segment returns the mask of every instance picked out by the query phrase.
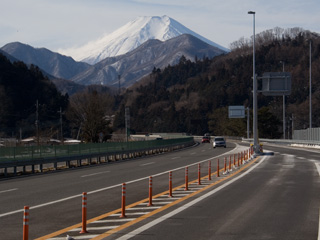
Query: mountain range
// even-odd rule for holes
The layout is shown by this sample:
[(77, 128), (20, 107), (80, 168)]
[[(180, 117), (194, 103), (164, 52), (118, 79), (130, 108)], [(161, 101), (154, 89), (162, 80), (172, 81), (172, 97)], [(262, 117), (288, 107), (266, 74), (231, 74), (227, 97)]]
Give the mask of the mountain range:
[(72, 78), (71, 80), (77, 83), (86, 85), (91, 84), (109, 85), (110, 86), (119, 84), (118, 74), (120, 77), (120, 83), (121, 87), (129, 87), (146, 75), (151, 73), (154, 67), (161, 69), (169, 65), (173, 65), (177, 64), (182, 56), (194, 61), (196, 57), (201, 58), (206, 57), (211, 58), (224, 53), (223, 51), (206, 43), (191, 35), (185, 34), (163, 42), (159, 40), (149, 40), (134, 50), (126, 54), (114, 57), (107, 58), (94, 65), (85, 71)]
[(189, 29), (175, 20), (165, 15), (161, 17), (157, 16), (145, 16), (139, 17), (133, 21), (130, 22), (111, 33), (97, 40), (90, 42), (85, 45), (78, 48), (72, 48), (63, 50), (59, 50), (60, 53), (71, 56), (76, 60), (86, 62), (90, 64), (94, 64), (108, 57), (112, 57), (125, 54), (135, 49), (150, 39), (157, 39), (161, 41), (165, 41), (183, 34), (190, 34), (212, 46), (219, 48), (226, 52), (229, 50), (211, 41)]
[[(183, 56), (193, 61), (197, 58), (201, 58), (206, 57), (211, 58), (218, 55), (226, 53), (228, 50), (214, 43), (195, 33), (176, 21), (166, 16), (161, 17), (141, 17), (117, 30), (108, 37), (102, 38), (83, 47), (73, 51), (72, 56), (76, 58), (87, 62), (79, 62), (70, 57), (49, 50), (45, 48), (35, 48), (26, 44), (15, 42), (7, 44), (0, 49), (14, 58), (29, 64), (36, 65), (46, 73), (56, 78), (69, 80), (68, 85), (72, 84), (72, 82), (84, 85), (98, 84), (100, 85), (115, 86), (119, 84), (119, 75), (121, 87), (128, 87), (138, 81), (143, 77), (151, 72), (154, 67), (161, 68), (178, 63), (179, 59)], [(88, 62), (95, 63), (90, 66)], [(55, 82), (62, 84), (61, 80)]]

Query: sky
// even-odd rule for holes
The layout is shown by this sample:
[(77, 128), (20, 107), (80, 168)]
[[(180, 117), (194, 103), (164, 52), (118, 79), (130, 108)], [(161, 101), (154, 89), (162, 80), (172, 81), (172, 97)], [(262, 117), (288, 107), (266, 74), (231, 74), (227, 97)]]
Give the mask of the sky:
[(43, 47), (56, 51), (81, 46), (88, 42), (93, 41), (116, 30), (122, 26), (140, 16), (161, 16), (166, 15), (174, 19), (195, 32), (212, 41), (225, 47), (229, 48), (231, 43), (243, 37), (250, 38), (253, 33), (253, 15), (249, 15), (247, 11), (255, 11), (255, 29), (256, 33), (277, 27), (286, 28), (298, 27), (315, 32), (320, 33), (320, 0), (205, 0), (74, 0), (1, 0), (0, 29), (0, 48), (8, 43), (18, 41), (38, 48)]

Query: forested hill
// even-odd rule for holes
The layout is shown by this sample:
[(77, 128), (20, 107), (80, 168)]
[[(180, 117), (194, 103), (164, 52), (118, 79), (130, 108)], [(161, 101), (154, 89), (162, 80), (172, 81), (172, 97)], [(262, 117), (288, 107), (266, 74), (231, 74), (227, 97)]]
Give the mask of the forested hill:
[(36, 110), (36, 104), (38, 100), (38, 104), (38, 125), (40, 129), (44, 125), (53, 127), (49, 131), (55, 131), (54, 126), (59, 124), (59, 112), (60, 108), (65, 109), (68, 103), (68, 96), (64, 96), (59, 93), (53, 83), (50, 82), (47, 77), (44, 77), (39, 68), (33, 65), (31, 65), (29, 69), (23, 62), (17, 62), (11, 63), (4, 55), (0, 54), (0, 100), (1, 104), (0, 111), (0, 136), (9, 136), (16, 133), (18, 129), (23, 129), (25, 135), (30, 136), (35, 135)]
[[(243, 105), (252, 109), (252, 45), (250, 40), (242, 39), (233, 43), (231, 53), (211, 59), (203, 59), (192, 62), (182, 57), (178, 65), (174, 66), (169, 66), (163, 70), (155, 68), (148, 78), (125, 92), (120, 113), (124, 112), (124, 106), (130, 106), (131, 118), (131, 129), (137, 132), (141, 131), (158, 132), (185, 132), (195, 134), (201, 134), (208, 132), (218, 135), (229, 135), (246, 136), (246, 119), (228, 119), (228, 105)], [(259, 77), (265, 72), (280, 72), (284, 69), (292, 74), (292, 94), (286, 98), (286, 109), (287, 121), (294, 119), (294, 129), (300, 129), (308, 127), (309, 65), (309, 40), (312, 40), (312, 82), (313, 126), (319, 126), (320, 100), (318, 80), (320, 76), (320, 38), (318, 34), (308, 32), (298, 28), (284, 30), (277, 28), (256, 35), (256, 72)], [(267, 97), (259, 94), (258, 98), (259, 118), (259, 137), (280, 137), (282, 132), (282, 97)], [(124, 126), (120, 114), (116, 120), (118, 128)]]

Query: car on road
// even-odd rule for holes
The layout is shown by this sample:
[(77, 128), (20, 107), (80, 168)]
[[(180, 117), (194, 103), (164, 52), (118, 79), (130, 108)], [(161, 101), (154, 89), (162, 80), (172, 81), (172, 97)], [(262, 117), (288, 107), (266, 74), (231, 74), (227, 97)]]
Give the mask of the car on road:
[(226, 148), (226, 142), (224, 138), (225, 137), (214, 137), (213, 144), (213, 148), (219, 147), (223, 147)]
[(201, 142), (204, 143), (210, 143), (210, 137), (208, 136), (203, 136)]

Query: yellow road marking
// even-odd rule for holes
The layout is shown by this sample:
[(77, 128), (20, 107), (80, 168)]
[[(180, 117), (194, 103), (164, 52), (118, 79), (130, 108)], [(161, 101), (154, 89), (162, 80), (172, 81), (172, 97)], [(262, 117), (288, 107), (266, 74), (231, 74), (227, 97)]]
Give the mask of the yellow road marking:
[[(160, 208), (153, 211), (135, 219), (116, 228), (108, 231), (102, 234), (97, 237), (90, 239), (93, 240), (97, 240), (102, 239), (122, 230), (143, 220), (165, 210), (169, 208), (206, 190), (211, 187), (220, 183), (221, 182), (226, 180), (239, 173), (254, 163), (259, 157), (258, 157), (246, 165), (242, 165), (242, 168), (241, 168), (227, 176), (213, 183), (206, 186), (199, 190), (177, 200)], [(50, 238), (52, 238), (72, 230), (73, 229), (82, 227), (82, 222), (44, 236), (34, 240), (44, 240)], [(87, 224), (100, 220), (114, 214), (121, 212), (121, 208), (115, 210), (99, 216), (91, 219), (87, 220)], [(149, 197), (142, 200), (131, 204), (125, 207), (128, 209), (149, 201)], [(169, 190), (163, 192), (153, 196), (153, 199), (160, 197), (169, 193)], [(176, 187), (172, 189), (173, 192), (178, 189), (182, 188), (186, 185), (184, 184)], [(198, 178), (188, 183), (189, 184), (193, 183), (198, 182)], [(201, 180), (208, 178), (208, 175), (201, 178)], [(215, 175), (218, 171), (211, 173), (211, 175)], [(224, 171), (223, 167), (222, 169), (219, 169), (219, 172)], [(170, 197), (167, 198), (170, 199)]]

